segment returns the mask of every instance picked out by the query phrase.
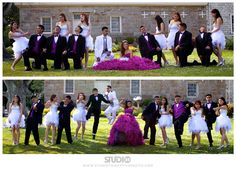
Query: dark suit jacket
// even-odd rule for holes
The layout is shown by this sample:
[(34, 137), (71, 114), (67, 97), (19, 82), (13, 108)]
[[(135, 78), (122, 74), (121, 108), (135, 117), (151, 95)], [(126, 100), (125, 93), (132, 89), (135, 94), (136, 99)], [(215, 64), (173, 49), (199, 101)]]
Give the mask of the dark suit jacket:
[(97, 101), (94, 95), (90, 95), (89, 99), (86, 105), (88, 108), (90, 105), (90, 109), (96, 110), (100, 111), (101, 109), (101, 105), (102, 101), (106, 103), (110, 103), (110, 101), (106, 100), (102, 94), (98, 94), (98, 99)]
[[(138, 39), (139, 46), (140, 52), (142, 57), (148, 57), (149, 55), (150, 50), (149, 50), (147, 42), (144, 36), (142, 34)], [(160, 47), (159, 43), (156, 40), (153, 34), (152, 36), (150, 33), (147, 33), (148, 39), (148, 41), (150, 45), (153, 49), (157, 49), (155, 48)]]
[[(62, 55), (62, 52), (66, 50), (67, 43), (66, 42), (66, 38), (59, 35), (58, 38), (56, 51), (56, 55)], [(46, 45), (47, 50), (47, 54), (50, 54), (52, 49), (52, 45), (54, 40), (54, 36), (53, 35), (47, 38), (47, 47)]]
[(159, 112), (160, 106), (159, 104), (158, 106), (158, 110), (156, 110), (156, 106), (155, 102), (153, 102), (149, 104), (145, 109), (142, 114), (142, 115), (144, 118), (144, 120), (149, 120), (156, 121), (158, 117), (159, 119), (161, 116)]
[(211, 106), (210, 109), (208, 109), (207, 104), (208, 103), (204, 103), (203, 107), (204, 113), (206, 120), (206, 121), (208, 124), (212, 124), (216, 121), (216, 117), (217, 117), (214, 110), (212, 109), (217, 107), (217, 103), (213, 102), (211, 102)]
[[(30, 53), (34, 51), (33, 50), (35, 46), (37, 40), (37, 36), (39, 35), (35, 34), (31, 36), (29, 40), (29, 47), (28, 49), (30, 50), (28, 50)], [(38, 45), (39, 49), (39, 52), (42, 53), (44, 47), (45, 48), (46, 48), (47, 40), (47, 38), (43, 35), (42, 35), (39, 41), (39, 47)]]
[(206, 32), (205, 32), (203, 36), (203, 40), (201, 37), (201, 34), (198, 35), (195, 39), (196, 46), (198, 55), (200, 56), (201, 55), (205, 55), (205, 50), (207, 49), (205, 49), (208, 45), (210, 48), (210, 52), (211, 54), (213, 50), (212, 41), (211, 34)]
[[(186, 119), (188, 119), (188, 118), (191, 114), (191, 113), (190, 109), (193, 105), (194, 104), (188, 101), (181, 101), (185, 107), (185, 110), (183, 114), (182, 115), (186, 116)], [(175, 104), (176, 103), (172, 104), (171, 109), (174, 110), (174, 106)], [(189, 105), (190, 106), (186, 107), (187, 103)], [(175, 120), (174, 116), (173, 114), (173, 117)]]
[[(81, 35), (79, 35), (78, 39), (76, 43), (77, 43), (76, 55), (79, 57), (80, 57), (84, 58), (85, 48), (85, 38)], [(69, 53), (73, 51), (73, 47), (75, 42), (75, 38), (74, 40), (75, 35), (74, 34), (70, 36), (68, 40), (67, 46), (67, 50)]]
[(65, 123), (70, 125), (70, 114), (73, 109), (74, 109), (74, 105), (72, 101), (71, 100), (71, 104), (70, 102), (65, 108), (64, 103), (65, 102), (61, 102), (58, 108), (59, 112), (59, 123)]
[(42, 124), (42, 115), (44, 108), (44, 104), (39, 100), (36, 106), (37, 108), (37, 110), (34, 110), (34, 112), (32, 116), (32, 118), (30, 115), (33, 109), (31, 107), (31, 109), (27, 118), (27, 122), (33, 121), (35, 124)]
[[(174, 47), (177, 47), (175, 46), (180, 45), (180, 49), (179, 51), (183, 51), (180, 53), (183, 54), (187, 56), (191, 54), (193, 50), (194, 46), (193, 48), (192, 39), (192, 33), (191, 33), (187, 31), (185, 31), (182, 36), (180, 40), (179, 42), (179, 40), (180, 32), (177, 32), (175, 36)], [(177, 52), (178, 54), (178, 50)]]

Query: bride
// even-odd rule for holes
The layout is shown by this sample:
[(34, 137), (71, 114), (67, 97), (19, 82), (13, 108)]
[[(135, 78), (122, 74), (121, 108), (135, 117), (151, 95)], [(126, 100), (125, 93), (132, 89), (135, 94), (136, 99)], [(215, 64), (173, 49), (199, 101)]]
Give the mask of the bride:
[(99, 63), (95, 66), (92, 68), (95, 70), (148, 70), (159, 69), (160, 67), (160, 65), (146, 58), (142, 58), (138, 56), (134, 56), (132, 50), (130, 50), (129, 45), (127, 40), (123, 40), (121, 44), (121, 49), (120, 58), (107, 61), (104, 61)]

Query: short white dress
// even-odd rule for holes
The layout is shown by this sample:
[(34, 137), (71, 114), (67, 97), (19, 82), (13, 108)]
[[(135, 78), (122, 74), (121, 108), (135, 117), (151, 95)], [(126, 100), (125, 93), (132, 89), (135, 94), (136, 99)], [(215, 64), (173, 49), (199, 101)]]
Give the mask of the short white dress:
[(61, 36), (66, 37), (67, 41), (68, 41), (70, 34), (69, 35), (65, 35), (67, 34), (69, 30), (67, 29), (69, 29), (67, 24), (63, 24), (65, 25), (59, 25), (61, 29), (60, 34)]
[[(166, 49), (167, 47), (167, 40), (164, 34), (157, 34), (159, 35), (155, 35), (155, 38), (159, 44), (161, 48), (162, 49)], [(158, 27), (156, 27), (156, 33), (160, 33), (160, 30), (159, 32)]]
[(80, 102), (78, 104), (77, 102), (76, 110), (73, 116), (73, 120), (76, 122), (80, 121), (81, 122), (86, 122), (86, 116), (87, 112), (85, 108), (85, 104), (84, 104)]
[(43, 122), (45, 126), (47, 126), (53, 124), (56, 126), (58, 126), (59, 122), (59, 116), (57, 112), (58, 106), (58, 104), (56, 103), (52, 103), (50, 107), (50, 111), (46, 114), (44, 118), (44, 122)]
[(230, 131), (232, 128), (231, 122), (228, 116), (227, 115), (227, 110), (225, 109), (220, 109), (220, 116), (218, 116), (216, 120), (216, 124), (215, 129), (217, 132), (220, 131), (220, 128), (224, 128), (226, 131)]
[(12, 105), (11, 108), (11, 112), (8, 117), (6, 122), (6, 126), (9, 127), (13, 127), (17, 125), (19, 125), (21, 127), (25, 127), (25, 117), (26, 116), (22, 115), (20, 123), (18, 123), (21, 113), (20, 110), (20, 106), (16, 105)]
[[(29, 39), (28, 39), (25, 37), (14, 37), (13, 35), (13, 38), (15, 42), (13, 43), (13, 47), (12, 49), (14, 53), (14, 54), (16, 58), (16, 54), (18, 56), (22, 54), (25, 49), (28, 48)], [(16, 33), (12, 33), (17, 36), (18, 36), (22, 34), (23, 33), (18, 32), (14, 32)]]
[[(162, 114), (158, 121), (159, 126), (160, 128), (165, 127), (169, 128), (170, 127), (172, 126), (172, 122), (173, 118), (172, 115), (168, 114)], [(165, 110), (162, 106), (160, 110), (162, 112), (160, 113), (165, 113)]]
[[(213, 32), (211, 35), (212, 39), (212, 42), (213, 46), (221, 45), (221, 49), (224, 49), (226, 44), (225, 36), (222, 30), (218, 30), (217, 32)], [(213, 24), (213, 30), (216, 29), (215, 24)]]
[(178, 27), (177, 23), (172, 23), (168, 25), (169, 31), (169, 33), (167, 39), (167, 47), (170, 49), (174, 47), (174, 42), (176, 33), (179, 31), (179, 25)]
[(192, 116), (189, 122), (188, 128), (189, 126), (189, 132), (194, 133), (201, 133), (199, 132), (207, 133), (209, 131), (207, 126), (206, 122), (202, 116), (202, 110), (195, 111), (191, 110)]
[(90, 26), (85, 25), (81, 23), (80, 25), (83, 30), (81, 33), (82, 36), (85, 37), (86, 41), (86, 48), (91, 49), (89, 50), (93, 50), (94, 46), (93, 41), (93, 39), (91, 35), (88, 35), (89, 29), (90, 31)]

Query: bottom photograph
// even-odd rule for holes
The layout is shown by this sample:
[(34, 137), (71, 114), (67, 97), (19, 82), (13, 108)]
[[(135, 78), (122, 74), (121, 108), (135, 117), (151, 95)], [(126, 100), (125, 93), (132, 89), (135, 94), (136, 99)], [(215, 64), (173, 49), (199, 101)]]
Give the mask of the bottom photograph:
[(3, 149), (3, 154), (234, 154), (234, 113), (233, 80), (115, 80), (3, 80), (3, 88), (2, 119), (3, 135), (2, 139)]

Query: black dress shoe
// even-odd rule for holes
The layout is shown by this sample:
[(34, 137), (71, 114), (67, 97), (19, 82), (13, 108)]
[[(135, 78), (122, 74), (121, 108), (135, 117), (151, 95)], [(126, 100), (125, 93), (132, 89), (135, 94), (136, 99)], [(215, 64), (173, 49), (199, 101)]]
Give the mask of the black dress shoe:
[(95, 136), (94, 134), (92, 138), (95, 140)]
[(44, 68), (43, 71), (48, 71), (48, 68)]
[(143, 137), (143, 139), (150, 139), (147, 137)]
[(26, 68), (25, 71), (32, 71), (32, 68)]
[(155, 144), (153, 143), (151, 143), (149, 144), (155, 146)]

